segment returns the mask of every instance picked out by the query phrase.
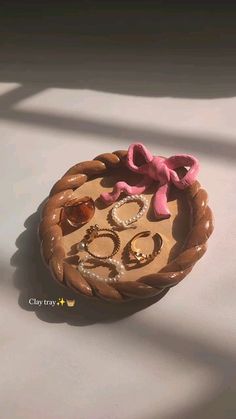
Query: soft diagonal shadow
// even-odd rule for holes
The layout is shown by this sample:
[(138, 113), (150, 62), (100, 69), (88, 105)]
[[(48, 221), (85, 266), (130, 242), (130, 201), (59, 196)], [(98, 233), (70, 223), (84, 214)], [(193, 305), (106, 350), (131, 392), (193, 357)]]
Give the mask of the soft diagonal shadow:
[[(136, 139), (142, 139), (143, 142), (147, 142), (173, 150), (189, 152), (194, 152), (205, 155), (209, 157), (223, 159), (236, 160), (236, 144), (225, 138), (218, 137), (218, 141), (211, 136), (206, 137), (193, 135), (186, 135), (186, 133), (173, 133), (159, 129), (144, 128), (120, 123), (101, 122), (90, 118), (77, 118), (49, 113), (14, 110), (5, 111), (2, 109), (1, 118), (11, 121), (15, 121), (22, 124), (29, 124), (56, 129), (67, 132), (75, 132), (79, 134), (91, 135), (92, 134), (103, 138), (107, 138), (127, 142), (132, 142)], [(0, 101), (0, 109), (2, 108)]]
[[(173, 414), (169, 414), (159, 415), (158, 410), (151, 415), (146, 415), (144, 419), (214, 419), (235, 419), (236, 413), (235, 401), (236, 383), (230, 384), (230, 386), (226, 384), (221, 388), (210, 396), (206, 396), (204, 400), (200, 400), (196, 396), (196, 401), (192, 401), (191, 407), (184, 407), (177, 410), (177, 408)], [(143, 416), (135, 418), (138, 419), (143, 419)]]
[(184, 360), (184, 366), (187, 368), (188, 363), (201, 367), (205, 367), (207, 372), (213, 376), (212, 389), (209, 384), (209, 392), (204, 396), (196, 395), (196, 400), (193, 400), (190, 407), (184, 407), (180, 408), (173, 414), (159, 415), (158, 410), (151, 415), (146, 416), (147, 419), (154, 419), (158, 418), (163, 419), (207, 419), (211, 418), (218, 419), (234, 419), (236, 411), (235, 399), (236, 385), (235, 373), (236, 365), (236, 352), (234, 347), (230, 347), (222, 346), (222, 342), (201, 336), (201, 333), (197, 333), (193, 330), (189, 331), (177, 330), (170, 325), (160, 323), (160, 321), (157, 316), (155, 326), (139, 316), (136, 320), (135, 326), (131, 329), (128, 323), (123, 323), (121, 332), (124, 342), (128, 335), (133, 344), (143, 347), (143, 351), (147, 350), (146, 345), (155, 347), (159, 351), (173, 355), (177, 359)]
[(40, 92), (40, 93), (47, 87), (44, 85), (40, 85), (39, 83), (37, 84), (26, 84), (18, 86), (5, 93), (1, 95), (0, 96), (0, 112), (4, 114), (9, 109), (13, 109), (16, 104), (22, 101), (27, 98), (35, 96), (36, 94)]

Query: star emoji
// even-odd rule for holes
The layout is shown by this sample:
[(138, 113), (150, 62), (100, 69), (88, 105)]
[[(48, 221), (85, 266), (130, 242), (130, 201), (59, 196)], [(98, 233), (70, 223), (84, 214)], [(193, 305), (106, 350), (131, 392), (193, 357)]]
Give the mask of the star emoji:
[(60, 298), (59, 301), (58, 306), (60, 304), (62, 307), (65, 303), (65, 300), (62, 298)]

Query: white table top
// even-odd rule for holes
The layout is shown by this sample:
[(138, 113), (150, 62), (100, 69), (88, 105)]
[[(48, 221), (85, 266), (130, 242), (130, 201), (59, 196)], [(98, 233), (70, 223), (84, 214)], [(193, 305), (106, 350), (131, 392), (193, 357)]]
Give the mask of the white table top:
[[(235, 327), (235, 280), (236, 264), (235, 251), (236, 119), (236, 98), (179, 96), (173, 97), (145, 94), (145, 82), (142, 93), (135, 94), (135, 88), (127, 94), (117, 85), (107, 89), (93, 86), (91, 73), (91, 86), (64, 86), (56, 82), (52, 85), (53, 74), (49, 74), (50, 82), (40, 81), (40, 61), (37, 76), (31, 68), (28, 83), (11, 79), (15, 69), (10, 66), (11, 78), (0, 83), (1, 186), (2, 190), (1, 255), (1, 350), (0, 404), (4, 419), (62, 419), (164, 419), (235, 418), (234, 409), (236, 340)], [(49, 277), (40, 266), (34, 234), (38, 219), (37, 208), (47, 195), (52, 185), (70, 166), (79, 161), (88, 160), (101, 153), (126, 148), (132, 142), (140, 140), (155, 154), (168, 156), (177, 153), (192, 153), (200, 159), (201, 167), (199, 179), (208, 192), (210, 204), (215, 214), (216, 226), (207, 252), (184, 281), (174, 288), (159, 302), (124, 318), (116, 313), (117, 309), (105, 308), (99, 314), (99, 307), (88, 307), (82, 302), (77, 318), (68, 318), (48, 312), (30, 310), (25, 301), (32, 291), (29, 284), (50, 283)], [(52, 292), (59, 292), (52, 281)], [(106, 80), (101, 80), (101, 86), (106, 86)], [(22, 65), (18, 71), (24, 73)]]

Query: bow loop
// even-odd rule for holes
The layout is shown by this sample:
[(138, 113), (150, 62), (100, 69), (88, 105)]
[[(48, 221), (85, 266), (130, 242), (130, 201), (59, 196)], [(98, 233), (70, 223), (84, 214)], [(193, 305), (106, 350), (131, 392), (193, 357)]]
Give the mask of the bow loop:
[[(184, 154), (176, 155), (166, 158), (158, 156), (153, 156), (149, 150), (142, 143), (135, 143), (130, 145), (128, 150), (126, 163), (128, 168), (132, 171), (143, 175), (142, 181), (133, 186), (131, 186), (124, 182), (118, 182), (111, 193), (103, 193), (101, 196), (104, 201), (108, 204), (116, 201), (122, 191), (129, 195), (142, 193), (154, 182), (158, 182), (158, 189), (154, 197), (153, 202), (154, 212), (157, 218), (168, 218), (170, 215), (167, 205), (167, 197), (170, 184), (173, 183), (178, 189), (184, 189), (193, 184), (196, 179), (199, 169), (199, 163), (197, 159), (191, 155)], [(175, 170), (182, 167), (188, 167), (189, 169), (183, 178), (179, 178), (179, 177)]]
[[(184, 189), (189, 186), (192, 185), (196, 178), (199, 171), (199, 163), (198, 161), (194, 156), (190, 155), (183, 154), (181, 155), (177, 155), (169, 157), (171, 158), (166, 159), (166, 162), (170, 170), (170, 175), (172, 183), (178, 188), (180, 189)], [(175, 170), (176, 169), (180, 168), (183, 167), (189, 167), (189, 169), (185, 175), (180, 179), (178, 175)]]
[[(153, 159), (153, 155), (151, 153), (143, 144), (139, 143), (135, 143), (130, 145), (128, 150), (127, 157), (127, 163), (126, 163), (129, 169), (135, 172), (140, 173), (144, 173), (147, 166)], [(141, 160), (141, 164), (139, 166), (138, 163), (139, 158)]]

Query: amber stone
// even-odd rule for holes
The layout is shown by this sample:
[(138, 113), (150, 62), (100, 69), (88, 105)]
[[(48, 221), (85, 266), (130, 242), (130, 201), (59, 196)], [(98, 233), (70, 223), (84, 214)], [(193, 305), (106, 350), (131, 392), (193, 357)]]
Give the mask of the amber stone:
[(64, 206), (64, 216), (67, 220), (70, 225), (74, 227), (77, 227), (86, 223), (93, 217), (95, 211), (95, 207), (93, 199), (91, 197), (85, 196), (86, 197), (79, 198), (75, 198), (67, 202)]

